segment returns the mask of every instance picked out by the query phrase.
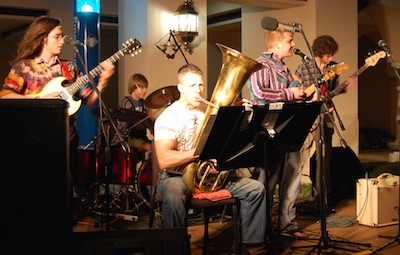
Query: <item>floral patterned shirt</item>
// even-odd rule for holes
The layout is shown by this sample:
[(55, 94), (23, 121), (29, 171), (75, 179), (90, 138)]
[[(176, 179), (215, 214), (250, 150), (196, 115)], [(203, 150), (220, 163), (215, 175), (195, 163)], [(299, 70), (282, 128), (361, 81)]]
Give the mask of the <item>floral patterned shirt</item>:
[[(40, 93), (47, 84), (55, 77), (64, 76), (69, 78), (73, 81), (77, 78), (83, 75), (77, 66), (71, 61), (66, 61), (58, 59), (54, 64), (50, 65), (46, 64), (40, 57), (33, 59), (26, 59), (19, 61), (13, 65), (8, 75), (5, 79), (5, 83), (3, 85), (3, 90), (10, 90), (16, 93), (24, 95), (35, 94)], [(88, 95), (87, 88), (85, 88), (80, 91), (85, 91), (85, 95)], [(64, 73), (61, 62), (66, 67)], [(66, 70), (69, 74), (65, 74)]]

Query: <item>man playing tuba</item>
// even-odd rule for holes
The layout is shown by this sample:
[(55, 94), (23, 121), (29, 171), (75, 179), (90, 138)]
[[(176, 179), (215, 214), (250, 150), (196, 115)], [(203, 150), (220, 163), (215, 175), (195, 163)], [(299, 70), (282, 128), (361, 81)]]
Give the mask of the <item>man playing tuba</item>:
[[(194, 154), (195, 150), (193, 144), (201, 126), (204, 120), (205, 113), (198, 108), (202, 101), (198, 99), (203, 93), (204, 88), (202, 71), (196, 66), (192, 64), (188, 64), (181, 67), (178, 72), (178, 89), (180, 93), (180, 98), (167, 108), (163, 112), (156, 120), (155, 124), (154, 145), (154, 149), (158, 164), (161, 170), (159, 176), (157, 187), (157, 191), (161, 195), (163, 203), (161, 208), (162, 212), (164, 225), (166, 228), (187, 227), (187, 215), (190, 199), (193, 194), (185, 183), (181, 174), (168, 171), (166, 169), (179, 167), (182, 169), (189, 163), (198, 159)], [(256, 180), (245, 177), (237, 177), (234, 179), (229, 179), (224, 187), (227, 190), (235, 197), (240, 200), (240, 222), (242, 234), (242, 240), (244, 244), (258, 244), (263, 243), (265, 238), (266, 216), (266, 192), (263, 184)]]

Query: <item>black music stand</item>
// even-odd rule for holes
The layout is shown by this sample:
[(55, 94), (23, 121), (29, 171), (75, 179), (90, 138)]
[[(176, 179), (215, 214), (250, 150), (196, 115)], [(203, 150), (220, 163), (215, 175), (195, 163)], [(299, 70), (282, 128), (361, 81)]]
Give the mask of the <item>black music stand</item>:
[(277, 102), (253, 107), (249, 109), (243, 106), (232, 106), (220, 107), (218, 113), (210, 117), (207, 123), (195, 153), (201, 159), (214, 159), (218, 160), (218, 169), (228, 169), (255, 166), (265, 166), (263, 158), (264, 154), (262, 150), (256, 150), (264, 147), (263, 146), (264, 141), (277, 147), (276, 149), (287, 151), (299, 150), (303, 144), (306, 137), (312, 125), (320, 112), (321, 102), (303, 102), (287, 103)]
[[(199, 159), (216, 159), (218, 163), (217, 169), (222, 170), (255, 167), (259, 166), (268, 169), (270, 161), (274, 161), (274, 152), (276, 149), (286, 151), (299, 150), (303, 144), (306, 137), (312, 125), (320, 112), (321, 102), (310, 102), (280, 103), (278, 102), (250, 108), (243, 106), (232, 106), (220, 107), (217, 114), (213, 115), (209, 118), (194, 155), (199, 155)], [(267, 225), (266, 242), (268, 243), (272, 234), (271, 218), (267, 217)], [(270, 215), (269, 202), (269, 190), (267, 186), (267, 215)]]

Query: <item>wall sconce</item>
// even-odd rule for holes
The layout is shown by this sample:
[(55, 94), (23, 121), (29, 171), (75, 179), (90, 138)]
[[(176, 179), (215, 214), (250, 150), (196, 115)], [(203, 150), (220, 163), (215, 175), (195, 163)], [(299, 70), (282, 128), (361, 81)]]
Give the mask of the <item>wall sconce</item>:
[[(177, 52), (180, 51), (183, 56), (185, 60), (186, 64), (188, 64), (188, 61), (184, 53), (181, 48), (182, 45), (178, 43), (176, 38), (172, 30), (170, 30), (169, 34), (166, 35), (157, 42), (156, 41), (155, 45), (160, 51), (166, 55), (168, 59), (174, 59)], [(161, 42), (168, 36), (169, 36), (167, 41), (165, 42), (167, 43), (161, 44)]]
[(186, 0), (183, 4), (178, 7), (174, 14), (173, 21), (173, 32), (176, 37), (183, 45), (186, 51), (191, 52), (189, 48), (189, 44), (193, 41), (198, 34), (198, 28), (199, 24), (198, 17), (198, 12), (194, 8), (192, 0)]

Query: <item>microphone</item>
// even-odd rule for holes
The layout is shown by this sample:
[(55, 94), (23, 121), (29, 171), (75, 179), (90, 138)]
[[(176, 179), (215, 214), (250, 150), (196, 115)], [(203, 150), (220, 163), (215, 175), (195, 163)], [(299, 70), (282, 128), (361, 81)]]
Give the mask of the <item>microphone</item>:
[(311, 58), (310, 58), (299, 50), (300, 49), (295, 48), (294, 51), (295, 54), (300, 56), (302, 59), (311, 61)]
[(83, 43), (79, 41), (74, 39), (67, 35), (64, 35), (63, 37), (63, 41), (68, 44), (70, 44), (74, 46), (84, 46), (84, 44)]
[(261, 21), (261, 27), (265, 29), (270, 30), (272, 31), (277, 29), (278, 28), (291, 32), (301, 32), (302, 29), (301, 24), (293, 23), (291, 24), (293, 25), (278, 22), (277, 19), (265, 16)]
[(378, 41), (378, 46), (384, 49), (387, 53), (387, 55), (390, 55), (391, 54), (391, 50), (390, 49), (386, 43), (383, 39), (382, 39)]

